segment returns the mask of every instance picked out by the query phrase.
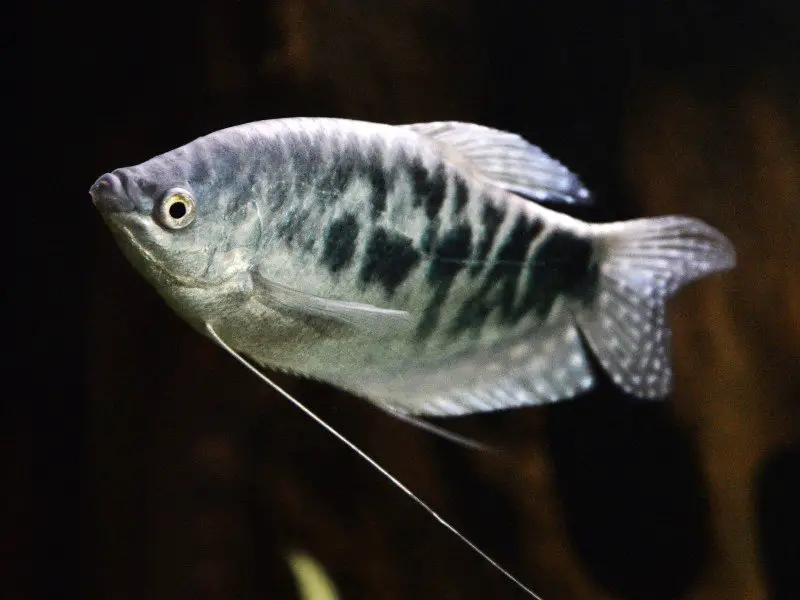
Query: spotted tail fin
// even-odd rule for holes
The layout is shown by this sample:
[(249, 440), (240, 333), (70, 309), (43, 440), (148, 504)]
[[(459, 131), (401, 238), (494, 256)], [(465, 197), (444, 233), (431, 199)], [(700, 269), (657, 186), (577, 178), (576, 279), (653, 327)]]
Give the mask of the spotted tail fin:
[(665, 321), (665, 302), (682, 286), (710, 274), (732, 268), (735, 264), (735, 251), (730, 242), (718, 231), (697, 219), (674, 216), (593, 225), (599, 264), (599, 275), (593, 300), (576, 312), (576, 318), (585, 337), (604, 368), (616, 384), (628, 393), (643, 398), (662, 398), (670, 392), (672, 380), (669, 352), (670, 329)]

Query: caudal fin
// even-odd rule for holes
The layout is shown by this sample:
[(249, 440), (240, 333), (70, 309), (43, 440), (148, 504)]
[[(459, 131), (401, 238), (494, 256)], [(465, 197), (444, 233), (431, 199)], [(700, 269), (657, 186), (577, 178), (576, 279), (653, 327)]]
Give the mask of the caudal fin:
[(616, 384), (628, 393), (643, 398), (662, 398), (671, 391), (672, 373), (669, 355), (670, 330), (665, 321), (664, 307), (666, 300), (684, 285), (710, 274), (732, 268), (736, 262), (734, 246), (721, 233), (698, 219), (676, 216), (669, 216), (598, 225), (593, 226), (600, 263), (597, 291), (592, 302), (577, 311), (576, 318), (585, 337), (602, 365)]

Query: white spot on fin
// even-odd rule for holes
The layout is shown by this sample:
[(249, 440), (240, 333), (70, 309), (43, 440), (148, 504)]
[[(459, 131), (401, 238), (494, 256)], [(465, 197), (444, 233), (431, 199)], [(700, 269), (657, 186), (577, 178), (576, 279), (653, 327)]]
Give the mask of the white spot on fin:
[(732, 268), (735, 263), (735, 252), (731, 244), (721, 233), (699, 220), (685, 217), (662, 217), (592, 226), (607, 257), (600, 267), (599, 290), (596, 302), (577, 313), (577, 320), (592, 349), (614, 382), (626, 392), (641, 398), (655, 399), (665, 397), (671, 391), (672, 373), (669, 362), (669, 344), (671, 332), (665, 321), (665, 301), (683, 285), (715, 272)]

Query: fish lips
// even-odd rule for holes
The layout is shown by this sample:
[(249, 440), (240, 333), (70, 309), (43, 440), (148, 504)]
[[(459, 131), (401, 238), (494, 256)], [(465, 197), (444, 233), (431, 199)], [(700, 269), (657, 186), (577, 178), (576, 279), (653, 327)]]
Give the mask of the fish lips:
[(95, 206), (102, 214), (107, 215), (115, 213), (125, 213), (132, 212), (137, 208), (125, 189), (120, 178), (112, 173), (107, 173), (98, 178), (90, 188), (89, 192)]

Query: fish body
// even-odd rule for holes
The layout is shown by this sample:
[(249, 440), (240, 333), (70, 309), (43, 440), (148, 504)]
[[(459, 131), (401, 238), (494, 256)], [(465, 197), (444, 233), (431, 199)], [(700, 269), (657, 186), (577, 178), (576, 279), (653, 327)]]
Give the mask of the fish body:
[(663, 398), (671, 385), (664, 303), (682, 284), (734, 265), (734, 250), (722, 234), (700, 221), (685, 217), (666, 217), (592, 225), (549, 208), (565, 202), (586, 202), (589, 195), (576, 175), (519, 136), (476, 125), (448, 122), (396, 126), (335, 119), (298, 118), (257, 122), (218, 131), (134, 167), (120, 168), (99, 178), (91, 188), (92, 197), (128, 258), (182, 317), (203, 334), (209, 324), (225, 342), (260, 365), (324, 381), (404, 414), (450, 415), (562, 400), (589, 389), (595, 380), (586, 355), (593, 351), (618, 386), (642, 398)]

